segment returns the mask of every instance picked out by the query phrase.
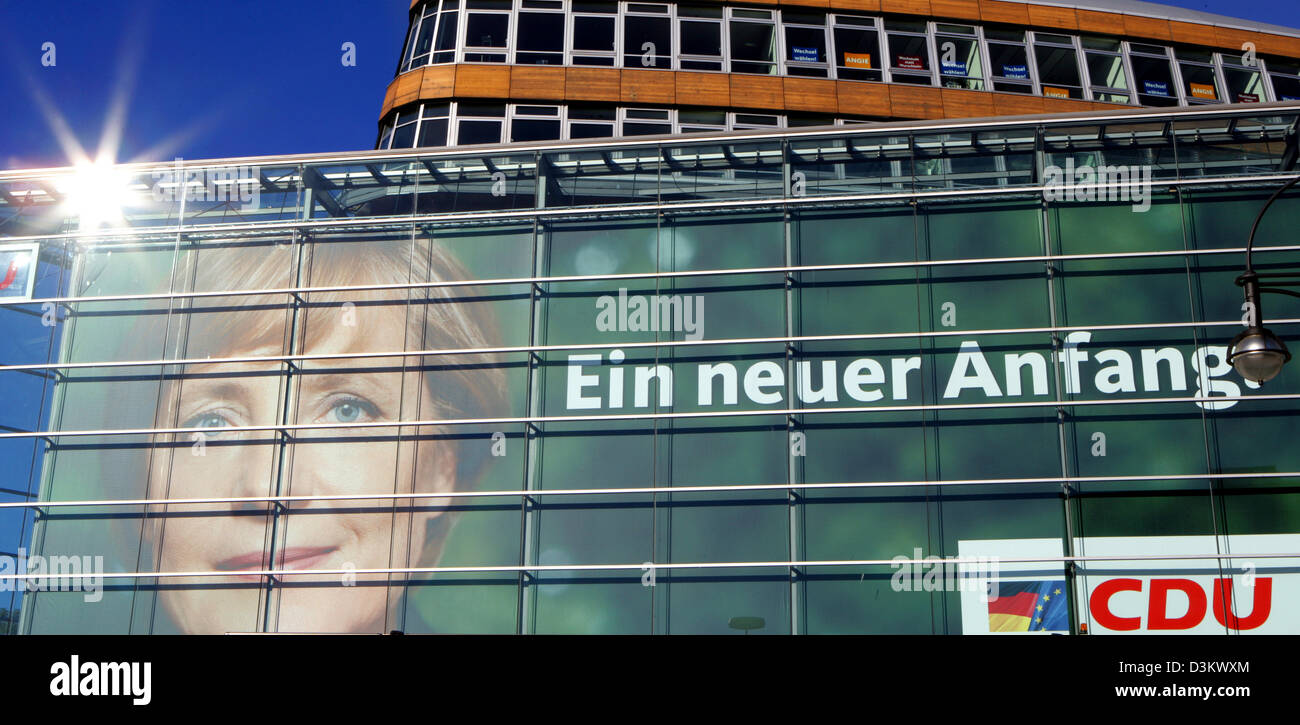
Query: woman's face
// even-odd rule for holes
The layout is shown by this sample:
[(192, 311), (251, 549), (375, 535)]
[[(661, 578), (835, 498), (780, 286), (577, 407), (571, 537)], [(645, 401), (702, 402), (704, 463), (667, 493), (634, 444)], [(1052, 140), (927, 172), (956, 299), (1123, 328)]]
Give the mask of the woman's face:
[[(456, 464), (445, 445), (435, 441), (393, 441), (397, 427), (291, 431), (293, 444), (285, 447), (282, 460), (273, 433), (221, 433), (224, 427), (276, 424), (281, 414), (285, 379), (278, 364), (227, 363), (193, 367), (181, 385), (176, 419), (181, 427), (203, 430), (178, 438), (176, 447), (157, 447), (151, 465), (151, 498), (201, 498), (275, 495), (276, 468), (283, 468), (281, 495), (295, 496), (452, 491)], [(161, 571), (229, 572), (228, 576), (166, 580), (179, 587), (162, 591), (159, 598), (183, 632), (198, 633), (258, 631), (266, 594), (263, 578), (240, 573), (266, 569), (357, 569), (418, 566), (429, 522), (440, 511), (410, 511), (407, 501), (346, 500), (287, 502), (274, 517), (268, 504), (171, 504), (152, 536)], [(436, 417), (430, 395), (415, 372), (401, 372), (401, 358), (304, 361), (289, 385), (290, 423), (333, 424)], [(271, 590), (267, 616), (270, 630), (289, 632), (381, 632), (396, 625), (385, 619), (398, 598), (389, 593), (386, 575), (286, 575)], [(316, 312), (307, 323), (319, 327), (304, 353), (319, 353), (403, 350), (405, 340), (404, 312), (399, 305)], [(242, 350), (221, 356), (276, 355), (279, 348)], [(434, 506), (443, 501), (424, 499), (415, 505)], [(273, 545), (274, 563), (265, 554)]]

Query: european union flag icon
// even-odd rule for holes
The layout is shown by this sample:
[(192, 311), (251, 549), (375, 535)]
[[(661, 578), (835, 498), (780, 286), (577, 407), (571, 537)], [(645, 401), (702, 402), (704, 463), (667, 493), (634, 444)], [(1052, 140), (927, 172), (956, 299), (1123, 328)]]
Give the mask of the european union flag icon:
[(1065, 580), (1029, 581), (999, 581), (989, 583), (990, 600), (988, 604), (989, 632), (1069, 631), (1068, 613)]

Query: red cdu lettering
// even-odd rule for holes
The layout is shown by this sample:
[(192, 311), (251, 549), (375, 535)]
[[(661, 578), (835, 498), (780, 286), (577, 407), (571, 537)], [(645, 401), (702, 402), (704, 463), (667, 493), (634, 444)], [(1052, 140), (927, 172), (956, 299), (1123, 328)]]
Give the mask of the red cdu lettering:
[[(1204, 619), (1207, 604), (1204, 590), (1196, 583), (1187, 579), (1152, 579), (1151, 584), (1147, 625), (1149, 630), (1174, 630), (1189, 629), (1197, 625)], [(1184, 592), (1189, 599), (1188, 612), (1177, 619), (1168, 619), (1167, 614), (1167, 599), (1169, 590), (1176, 590)]]
[(1267, 620), (1271, 612), (1271, 577), (1258, 577), (1255, 581), (1253, 603), (1250, 616), (1243, 619), (1236, 614), (1232, 605), (1232, 593), (1231, 578), (1215, 578), (1213, 591), (1213, 613), (1218, 622), (1231, 629), (1240, 631), (1258, 628)]
[(1093, 590), (1089, 600), (1089, 607), (1093, 617), (1099, 625), (1107, 629), (1115, 631), (1131, 631), (1136, 630), (1140, 627), (1141, 621), (1140, 617), (1118, 617), (1109, 610), (1109, 600), (1116, 593), (1123, 591), (1142, 591), (1142, 583), (1139, 579), (1118, 578), (1104, 581)]

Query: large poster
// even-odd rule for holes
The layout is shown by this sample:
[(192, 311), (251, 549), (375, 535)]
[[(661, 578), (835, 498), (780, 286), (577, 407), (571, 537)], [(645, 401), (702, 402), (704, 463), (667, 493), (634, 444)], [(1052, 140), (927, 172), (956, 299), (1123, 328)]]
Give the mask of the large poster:
[[(45, 455), (41, 495), (49, 501), (130, 502), (59, 507), (42, 516), (29, 555), (101, 559), (105, 577), (94, 603), (81, 591), (34, 589), (23, 598), (24, 627), (31, 632), (727, 632), (762, 621), (754, 632), (960, 632), (993, 621), (987, 603), (970, 615), (963, 594), (893, 589), (888, 562), (901, 555), (953, 557), (970, 541), (1013, 541), (996, 555), (1059, 554), (1066, 532), (1061, 481), (1072, 480), (1071, 516), (1094, 548), (1117, 536), (1134, 551), (1165, 552), (1161, 537), (1195, 536), (1224, 525), (1235, 547), (1259, 534), (1295, 534), (1300, 514), (1284, 475), (1300, 468), (1286, 429), (1269, 423), (1294, 413), (1291, 402), (1268, 395), (1297, 389), (1294, 365), (1263, 389), (1243, 381), (1225, 361), (1226, 347), (1240, 303), (1230, 269), (1197, 267), (1180, 256), (1189, 246), (1214, 246), (1251, 205), (1218, 198), (1185, 202), (1158, 194), (1144, 214), (1125, 204), (1040, 205), (1037, 201), (772, 213), (722, 213), (413, 228), (409, 225), (257, 236), (219, 235), (179, 246), (173, 238), (116, 240), (80, 250), (72, 287), (85, 301), (69, 305), (58, 360), (71, 364), (55, 385), (50, 426), (70, 433)], [(1025, 631), (1060, 631), (1056, 570), (1007, 581), (997, 626), (1020, 626), (1026, 605), (1050, 610)], [(1142, 591), (1116, 590), (1107, 601), (1122, 622), (1156, 584), (1142, 576)], [(1174, 575), (1215, 597), (1213, 576), (1184, 572)], [(1182, 621), (1173, 604), (1192, 590), (1166, 586), (1167, 618)], [(1289, 581), (1260, 570), (1280, 603)], [(1295, 626), (1279, 603), (1267, 627)], [(1209, 517), (1210, 485), (1227, 516)], [(1244, 622), (1251, 598), (1233, 589)], [(1210, 606), (1193, 631), (1217, 622)]]

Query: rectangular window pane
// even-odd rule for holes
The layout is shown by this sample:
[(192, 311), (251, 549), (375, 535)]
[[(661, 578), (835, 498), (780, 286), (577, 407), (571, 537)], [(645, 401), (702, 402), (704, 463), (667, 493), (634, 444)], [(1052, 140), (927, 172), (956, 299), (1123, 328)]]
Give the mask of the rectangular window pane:
[(489, 144), (501, 142), (501, 136), (502, 122), (493, 120), (460, 120), (458, 127), (458, 145)]
[(624, 26), (624, 67), (670, 68), (672, 49), (670, 20), (665, 17), (626, 16)]
[(878, 33), (875, 29), (847, 27), (835, 27), (834, 36), (838, 78), (879, 81), (883, 76), (879, 69), (882, 65), (880, 58)]
[(1075, 51), (1071, 49), (1036, 45), (1035, 54), (1044, 95), (1049, 97), (1082, 98), (1082, 90), (1080, 86), (1080, 78)]
[(990, 43), (989, 48), (991, 67), (991, 74), (996, 77), (1026, 81), (1030, 80), (1026, 48), (1022, 45), (1013, 45), (998, 43)]
[(1184, 84), (1184, 92), (1189, 102), (1203, 101), (1208, 102), (1219, 102), (1219, 96), (1213, 67), (1183, 63), (1180, 68)]
[(611, 17), (593, 17), (579, 16), (574, 18), (574, 37), (573, 46), (575, 51), (592, 51), (613, 52), (614, 48), (615, 24), (615, 19)]
[(470, 13), (468, 17), (466, 44), (471, 47), (487, 47), (502, 48), (506, 47), (509, 22), (509, 16), (504, 14), (494, 14)]
[(730, 46), (733, 72), (746, 73), (770, 74), (775, 71), (775, 26), (770, 24), (746, 22), (732, 22)]
[(1131, 61), (1135, 77), (1135, 87), (1139, 95), (1139, 102), (1144, 105), (1177, 105), (1177, 92), (1173, 83), (1170, 62), (1164, 59), (1133, 55)]
[(1119, 89), (1128, 89), (1122, 58), (1118, 56), (1091, 53), (1087, 53), (1087, 60), (1092, 86)]
[(440, 119), (425, 119), (422, 123), (420, 130), (419, 146), (424, 147), (434, 147), (445, 146), (447, 139), (448, 121), (445, 117)]
[(895, 81), (908, 83), (931, 84), (929, 73), (930, 67), (926, 37), (921, 36), (901, 35), (890, 33), (888, 37), (892, 77)]
[(520, 142), (560, 139), (560, 119), (521, 119), (517, 118), (512, 121), (511, 132), (511, 142)]
[(1225, 68), (1225, 77), (1228, 87), (1228, 100), (1232, 102), (1245, 103), (1261, 102), (1264, 98), (1260, 73), (1256, 71), (1249, 71), (1233, 68)]
[(517, 37), (518, 62), (522, 64), (540, 64), (559, 65), (563, 63), (564, 33), (565, 15), (557, 13), (521, 13), (519, 29)]

